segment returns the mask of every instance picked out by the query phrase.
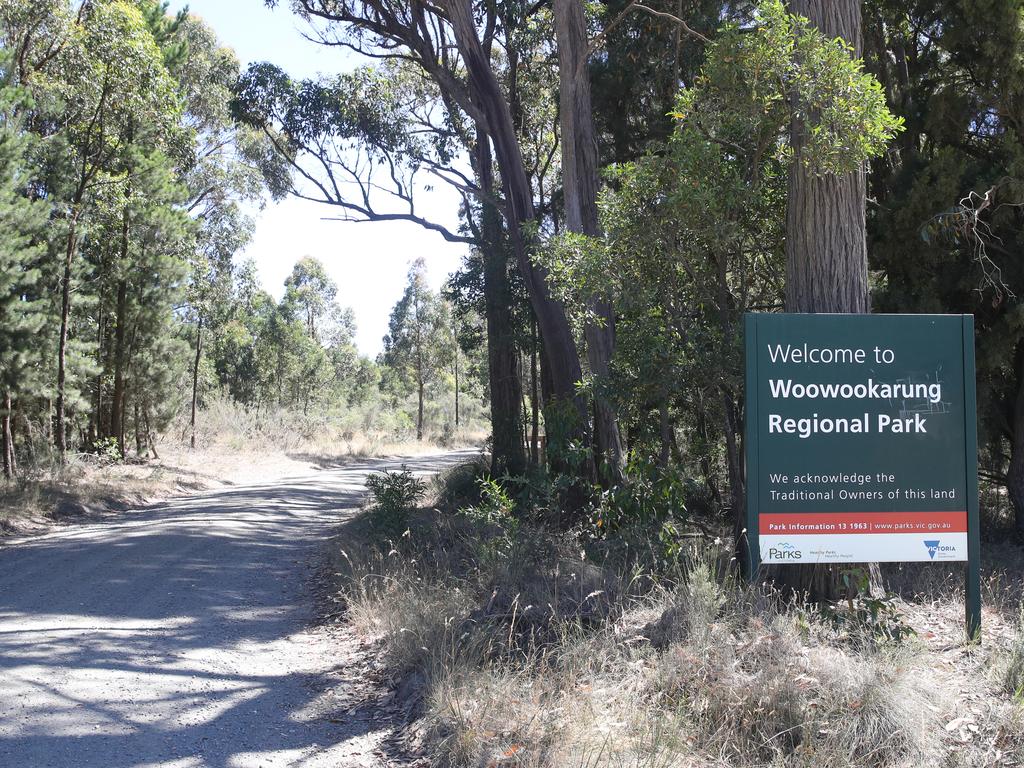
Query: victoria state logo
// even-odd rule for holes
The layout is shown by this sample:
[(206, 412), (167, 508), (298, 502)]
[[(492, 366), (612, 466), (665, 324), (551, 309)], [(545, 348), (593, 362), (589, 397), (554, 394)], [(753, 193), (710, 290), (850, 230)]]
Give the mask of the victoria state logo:
[(956, 552), (955, 546), (949, 545), (942, 545), (940, 540), (924, 540), (923, 542), (927, 549), (930, 559), (935, 559), (936, 556), (945, 553), (949, 553), (951, 554)]
[(769, 558), (776, 559), (792, 559), (797, 560), (802, 558), (802, 552), (789, 542), (782, 542), (777, 545), (769, 548)]

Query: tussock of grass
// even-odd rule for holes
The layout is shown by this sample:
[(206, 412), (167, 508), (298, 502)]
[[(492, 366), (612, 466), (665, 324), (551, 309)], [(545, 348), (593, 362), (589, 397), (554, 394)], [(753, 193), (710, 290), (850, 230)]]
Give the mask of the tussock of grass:
[(994, 654), (992, 669), (997, 685), (1005, 692), (1012, 695), (1024, 708), (1024, 607), (1012, 629), (1013, 633), (1011, 641), (1008, 646), (1000, 649)]

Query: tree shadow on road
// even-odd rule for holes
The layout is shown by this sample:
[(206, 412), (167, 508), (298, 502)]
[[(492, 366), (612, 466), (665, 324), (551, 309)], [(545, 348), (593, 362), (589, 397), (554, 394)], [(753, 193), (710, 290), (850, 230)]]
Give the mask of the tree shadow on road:
[[(351, 715), (343, 686), (346, 659), (330, 658), (335, 646), (320, 633), (307, 632), (314, 619), (313, 595), (328, 533), (363, 501), (366, 472), (398, 467), (391, 459), (359, 462), (342, 468), (259, 486), (216, 490), (146, 508), (111, 521), (57, 532), (0, 551), (0, 765), (124, 768), (156, 764), (234, 768), (262, 765), (319, 765), (317, 754), (383, 727), (369, 713)], [(465, 459), (467, 454), (401, 459), (410, 470), (424, 473)]]

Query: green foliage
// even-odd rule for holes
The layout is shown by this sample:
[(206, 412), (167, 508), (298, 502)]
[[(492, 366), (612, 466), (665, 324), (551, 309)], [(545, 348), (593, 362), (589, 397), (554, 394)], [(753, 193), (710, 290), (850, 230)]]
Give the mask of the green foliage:
[[(227, 107), (238, 72), (237, 60), (199, 19), (182, 12), (168, 15), (167, 4), (153, 0), (98, 0), (91, 2), (6, 0), (0, 4), (0, 45), (6, 50), (0, 106), (0, 220), (5, 221), (7, 251), (0, 249), (0, 396), (12, 398), (11, 414), (24, 436), (16, 431), (14, 453), (21, 459), (46, 461), (46, 446), (36, 437), (51, 432), (54, 399), (63, 400), (68, 449), (109, 452), (112, 440), (122, 456), (132, 430), (141, 454), (186, 402), (196, 342), (215, 348), (204, 335), (218, 336), (230, 322), (231, 260), (252, 229), (239, 204), (263, 196), (263, 177), (248, 160), (262, 142), (252, 129), (234, 124)], [(201, 359), (194, 372), (210, 371), (209, 361)], [(62, 306), (62, 286), (69, 286), (67, 306)], [(233, 341), (242, 341), (241, 328), (234, 326)]]
[(91, 451), (101, 462), (109, 464), (120, 463), (123, 459), (118, 442), (116, 437), (101, 438), (96, 440), (91, 447)]
[(852, 568), (842, 571), (842, 582), (847, 595), (853, 595), (842, 602), (823, 605), (820, 609), (824, 618), (853, 642), (887, 642), (898, 643), (916, 635), (914, 629), (905, 623), (896, 603), (896, 596), (889, 594), (874, 597), (871, 593), (869, 572), (864, 568)]
[[(888, 110), (880, 86), (840, 40), (829, 40), (802, 20), (787, 13), (782, 3), (772, 0), (760, 4), (751, 19), (726, 24), (706, 46), (702, 68), (677, 97), (674, 133), (644, 157), (606, 169), (607, 186), (599, 202), (603, 237), (563, 233), (551, 239), (535, 256), (548, 271), (554, 292), (569, 306), (578, 328), (592, 319), (591, 296), (611, 300), (616, 307), (616, 351), (610, 380), (587, 382), (615, 403), (637, 455), (684, 461), (683, 473), (703, 480), (714, 503), (724, 503), (720, 488), (728, 483), (734, 509), (741, 501), (739, 436), (742, 407), (741, 317), (744, 312), (773, 310), (782, 306), (787, 169), (792, 162), (803, 162), (821, 173), (849, 173), (880, 153), (902, 125)], [(799, 125), (809, 135), (801, 158), (794, 158), (790, 146), (792, 126)], [(673, 440), (680, 432), (690, 441), (685, 457)]]
[(458, 353), (456, 339), (453, 332), (454, 322), (449, 308), (438, 293), (430, 289), (427, 282), (425, 261), (420, 257), (411, 265), (405, 290), (392, 310), (387, 334), (384, 339), (384, 349), (379, 361), (388, 367), (391, 385), (395, 392), (414, 393), (417, 399), (416, 427), (418, 440), (423, 438), (425, 398), (428, 390), (447, 383), (445, 379), (448, 367)]
[(482, 457), (475, 460), (459, 464), (441, 473), (435, 481), (438, 490), (439, 504), (448, 508), (456, 508), (466, 505), (476, 504), (480, 498), (480, 481), (487, 476), (489, 469), (487, 462)]
[(556, 484), (574, 484), (584, 473), (583, 469), (592, 458), (592, 448), (582, 440), (572, 437), (578, 434), (578, 427), (581, 416), (574, 402), (566, 399), (553, 399), (545, 404), (543, 411), (547, 442), (547, 455), (549, 463), (561, 469)]
[(24, 106), (27, 95), (24, 90), (10, 85), (9, 62), (2, 61), (3, 74), (0, 80), (0, 228), (4, 233), (0, 246), (0, 392), (17, 395), (36, 396), (47, 392), (46, 382), (39, 369), (44, 363), (38, 337), (46, 322), (47, 303), (41, 295), (42, 271), (39, 264), (45, 257), (44, 229), (49, 210), (45, 202), (28, 200), (23, 193), (26, 182), (28, 140), (17, 117), (17, 111)]
[(371, 508), (371, 518), (376, 526), (389, 535), (396, 536), (400, 535), (407, 529), (410, 512), (426, 494), (427, 487), (425, 482), (418, 478), (410, 471), (404, 468), (395, 472), (386, 471), (369, 475), (365, 485), (373, 494), (374, 502)]
[[(785, 158), (792, 154), (788, 144), (791, 124), (797, 124), (805, 139), (799, 160), (820, 173), (842, 174), (859, 169), (864, 162), (881, 154), (904, 122), (889, 112), (881, 86), (853, 54), (853, 49), (840, 38), (829, 40), (804, 18), (787, 13), (781, 0), (765, 0), (759, 3), (753, 30), (734, 24), (726, 26), (708, 46), (706, 61), (694, 86), (683, 90), (674, 116), (711, 140), (734, 143), (741, 152), (757, 147)], [(736, 133), (737, 126), (747, 128)]]
[(479, 532), (477, 538), (477, 555), (484, 567), (492, 567), (495, 562), (503, 558), (507, 558), (515, 545), (520, 522), (515, 514), (516, 503), (499, 481), (488, 477), (482, 477), (477, 480), (480, 497), (478, 504), (460, 509), (459, 514), (474, 524)]
[(670, 521), (682, 521), (687, 517), (686, 499), (688, 492), (687, 484), (678, 469), (659, 466), (647, 456), (640, 454), (631, 454), (626, 469), (626, 481), (601, 493), (592, 510), (592, 524), (603, 535), (608, 535), (627, 527), (636, 525), (655, 528)]
[(1016, 437), (1024, 418), (1019, 398), (1023, 379), (1024, 327), (1020, 298), (1024, 293), (1024, 272), (1019, 255), (1023, 246), (1024, 146), (1021, 141), (1024, 26), (1021, 4), (1015, 0), (988, 0), (976, 3), (940, 2), (927, 7), (887, 0), (873, 0), (865, 5), (865, 25), (880, 32), (866, 38), (865, 60), (884, 85), (891, 109), (906, 120), (907, 130), (896, 139), (891, 155), (873, 165), (868, 195), (878, 202), (868, 219), (869, 257), (878, 277), (874, 303), (880, 312), (967, 312), (975, 315), (980, 453), (983, 475), (997, 486), (1008, 486), (1017, 515), (1017, 531), (1024, 530), (1024, 509), (1019, 470), (1016, 481), (1007, 475), (1022, 464), (1024, 447)]

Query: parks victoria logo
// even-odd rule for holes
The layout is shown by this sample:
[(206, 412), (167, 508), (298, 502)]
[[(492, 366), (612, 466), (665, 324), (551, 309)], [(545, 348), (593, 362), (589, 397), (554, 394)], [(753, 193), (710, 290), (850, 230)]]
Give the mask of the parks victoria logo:
[(769, 557), (775, 559), (792, 559), (797, 560), (802, 558), (802, 552), (789, 542), (783, 542), (769, 549)]
[(956, 547), (952, 545), (943, 545), (940, 540), (925, 540), (923, 542), (927, 549), (930, 559), (934, 559), (938, 556), (939, 559), (954, 557), (956, 553)]

